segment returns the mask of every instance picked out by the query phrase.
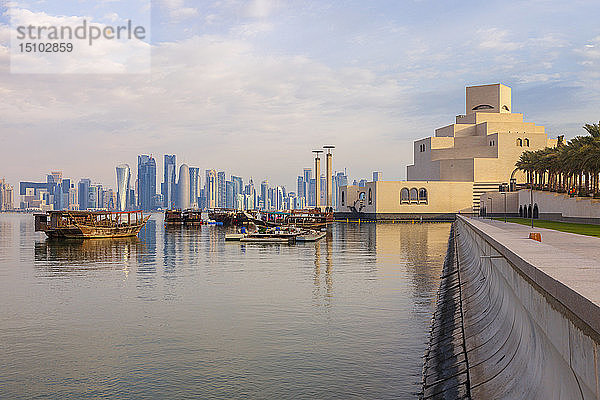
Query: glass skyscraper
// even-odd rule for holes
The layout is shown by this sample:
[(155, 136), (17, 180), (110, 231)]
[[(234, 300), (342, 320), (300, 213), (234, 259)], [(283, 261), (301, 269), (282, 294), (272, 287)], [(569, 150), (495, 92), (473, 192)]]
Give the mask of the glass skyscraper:
[(268, 198), (269, 184), (268, 180), (264, 180), (261, 184), (261, 199), (262, 209), (267, 210), (269, 206)]
[(206, 198), (206, 202), (205, 206), (209, 209), (213, 209), (217, 207), (218, 196), (217, 179), (217, 175), (215, 169), (205, 170), (206, 177), (205, 182), (204, 193)]
[(89, 188), (91, 184), (91, 180), (86, 178), (79, 180), (78, 187), (78, 192), (79, 210), (87, 210), (89, 205)]
[(217, 199), (217, 205), (220, 209), (226, 206), (226, 176), (224, 171), (219, 171), (217, 174), (217, 188), (218, 192)]
[(150, 210), (154, 208), (153, 200), (156, 194), (156, 163), (154, 158), (150, 155), (140, 155), (138, 158), (138, 207), (142, 210)]
[(117, 189), (117, 210), (122, 211), (126, 210), (129, 203), (128, 199), (130, 183), (130, 169), (128, 164), (122, 164), (116, 167)]
[(161, 192), (163, 196), (163, 202), (164, 208), (169, 209), (174, 208), (176, 200), (176, 155), (164, 155), (164, 173), (163, 182), (161, 186)]
[(190, 181), (190, 205), (192, 208), (196, 208), (200, 205), (198, 203), (199, 191), (200, 183), (199, 168), (195, 167), (189, 167)]

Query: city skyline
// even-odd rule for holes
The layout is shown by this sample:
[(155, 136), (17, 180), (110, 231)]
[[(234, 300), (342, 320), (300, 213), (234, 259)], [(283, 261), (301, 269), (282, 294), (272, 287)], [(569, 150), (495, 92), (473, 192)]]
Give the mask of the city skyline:
[[(330, 205), (336, 206), (338, 187), (348, 183), (347, 170), (339, 171), (329, 162), (325, 163), (329, 169), (321, 169), (319, 179), (321, 190), (318, 195), (315, 179), (311, 177), (314, 171), (310, 168), (299, 169), (295, 185), (291, 186), (269, 184), (268, 178), (257, 180), (250, 176), (244, 185), (244, 178), (233, 174), (213, 169), (205, 169), (204, 183), (200, 174), (200, 168), (177, 162), (177, 155), (164, 155), (164, 175), (161, 182), (157, 173), (158, 167), (154, 155), (142, 154), (137, 156), (137, 168), (133, 168), (125, 162), (115, 166), (115, 185), (105, 185), (94, 178), (84, 177), (78, 179), (68, 178), (61, 169), (46, 174), (46, 179), (21, 180), (13, 186), (17, 188), (16, 196), (12, 196), (14, 208), (23, 210), (74, 209), (142, 210), (199, 208), (204, 209), (224, 208), (245, 210), (250, 209), (299, 209), (316, 207), (315, 197), (319, 197), (320, 206), (327, 206), (327, 179), (325, 173), (331, 173)], [(174, 200), (169, 200), (164, 193), (170, 191)], [(368, 180), (361, 179), (362, 186)], [(172, 189), (164, 189), (172, 184)]]
[[(301, 165), (314, 141), (337, 143), (336, 158), (359, 176), (367, 176), (374, 170), (382, 170), (390, 180), (406, 178), (403, 166), (411, 163), (411, 141), (428, 135), (451, 115), (462, 112), (461, 87), (482, 83), (505, 82), (522, 95), (514, 108), (527, 110), (527, 118), (546, 126), (551, 138), (565, 133), (567, 139), (580, 133), (581, 124), (598, 120), (593, 106), (600, 100), (598, 77), (600, 38), (592, 18), (600, 11), (598, 2), (561, 3), (552, 1), (516, 2), (487, 2), (485, 7), (473, 7), (473, 3), (431, 5), (431, 1), (354, 3), (333, 5), (317, 2), (289, 3), (281, 1), (207, 2), (184, 0), (178, 2), (158, 1), (153, 8), (152, 45), (153, 62), (151, 74), (109, 75), (22, 75), (9, 73), (9, 22), (8, 3), (0, 7), (0, 90), (5, 101), (0, 113), (1, 156), (0, 170), (10, 183), (22, 179), (35, 179), (39, 171), (60, 169), (70, 176), (97, 176), (101, 182), (112, 182), (112, 170), (101, 165), (128, 162), (139, 154), (175, 154), (188, 165), (221, 166), (253, 176), (268, 176), (273, 164), (280, 166), (269, 178), (291, 187), (295, 165)], [(66, 2), (23, 3), (10, 1), (13, 9), (38, 21), (46, 14), (61, 21), (84, 12)], [(127, 19), (126, 9), (113, 18)], [(37, 162), (22, 163), (24, 154)], [(574, 19), (579, 20), (578, 29), (570, 29)], [(268, 154), (269, 162), (255, 162)], [(64, 68), (77, 67), (76, 60)], [(101, 22), (104, 16), (90, 14)]]

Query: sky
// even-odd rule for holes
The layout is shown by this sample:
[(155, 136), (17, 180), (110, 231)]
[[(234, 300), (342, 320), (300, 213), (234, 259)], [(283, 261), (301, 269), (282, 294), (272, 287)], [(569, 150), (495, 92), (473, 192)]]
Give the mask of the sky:
[[(176, 154), (178, 162), (205, 169), (212, 168), (259, 181), (268, 178), (271, 184), (292, 187), (303, 168), (313, 166), (312, 150), (334, 144), (334, 170), (347, 169), (350, 179), (370, 178), (372, 171), (382, 171), (386, 181), (406, 178), (406, 165), (412, 163), (412, 141), (432, 135), (435, 129), (452, 123), (456, 115), (464, 113), (464, 86), (501, 82), (512, 87), (513, 111), (525, 113), (525, 120), (545, 126), (550, 138), (563, 134), (568, 138), (584, 133), (582, 125), (600, 120), (600, 27), (597, 23), (600, 1), (505, 0), (501, 1), (395, 0), (391, 1), (177, 0), (68, 0), (0, 1), (0, 175), (16, 186), (20, 180), (44, 180), (47, 173), (56, 169), (74, 180), (87, 176), (104, 185), (115, 187), (115, 166), (127, 162), (135, 172), (138, 154), (153, 154), (157, 160), (157, 173), (160, 182), (163, 154)], [(83, 17), (104, 26), (131, 20), (148, 28), (145, 42), (93, 44), (82, 53), (56, 56), (51, 66), (35, 55), (19, 55), (10, 41), (19, 22), (65, 24)], [(41, 69), (43, 73), (16, 73), (10, 64)]]

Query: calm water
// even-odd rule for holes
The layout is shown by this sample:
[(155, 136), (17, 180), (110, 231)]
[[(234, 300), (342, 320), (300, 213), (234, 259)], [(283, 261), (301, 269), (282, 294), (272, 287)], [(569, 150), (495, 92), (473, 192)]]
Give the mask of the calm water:
[(66, 243), (47, 242), (43, 234), (34, 232), (32, 215), (0, 214), (0, 398), (256, 398), (279, 399), (320, 398), (414, 398), (419, 389), (423, 353), (450, 226), (446, 224), (334, 224), (331, 235), (319, 243), (289, 245), (245, 245), (224, 242), (225, 228), (209, 226), (193, 229), (164, 229), (161, 215), (154, 215), (139, 240), (96, 240)]

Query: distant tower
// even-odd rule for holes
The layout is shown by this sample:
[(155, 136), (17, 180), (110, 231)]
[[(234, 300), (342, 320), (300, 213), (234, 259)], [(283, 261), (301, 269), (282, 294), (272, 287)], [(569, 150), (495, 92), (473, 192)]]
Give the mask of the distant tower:
[(310, 182), (312, 178), (312, 171), (310, 168), (306, 168), (303, 170), (304, 182), (304, 194), (306, 206), (310, 205), (311, 194), (309, 190), (310, 188)]
[(179, 172), (178, 193), (178, 206), (183, 210), (190, 208), (190, 173), (189, 168), (187, 164), (181, 164)]
[(82, 178), (78, 184), (78, 192), (79, 210), (87, 210), (89, 206), (89, 189), (91, 184), (91, 180), (87, 178)]
[(332, 204), (332, 180), (333, 176), (332, 159), (332, 150), (336, 147), (331, 145), (327, 145), (322, 147), (327, 150), (326, 159), (326, 206), (327, 211), (331, 210)]
[(268, 210), (268, 200), (269, 184), (268, 180), (263, 180), (261, 184), (261, 197), (262, 209), (264, 210)]
[(373, 180), (371, 181), (375, 182), (382, 181), (382, 172), (378, 171), (374, 171), (373, 174)]
[(128, 164), (121, 164), (116, 167), (117, 191), (117, 210), (122, 211), (126, 210), (129, 202), (127, 201), (130, 187), (130, 168)]
[(209, 209), (213, 209), (217, 207), (218, 196), (217, 179), (217, 172), (213, 169), (207, 169), (205, 172), (206, 176), (205, 181), (205, 189), (204, 189), (206, 201), (205, 207)]
[(155, 206), (154, 201), (156, 194), (156, 163), (152, 155), (140, 155), (138, 158), (138, 173), (137, 177), (138, 181), (138, 207), (142, 210), (150, 210)]
[(217, 207), (222, 208), (226, 207), (226, 175), (224, 171), (219, 171), (217, 174)]
[(163, 197), (164, 208), (168, 209), (173, 208), (176, 200), (176, 194), (175, 190), (176, 180), (176, 155), (170, 155), (164, 154), (164, 176), (161, 190)]
[(189, 167), (190, 175), (190, 190), (189, 194), (190, 198), (190, 207), (194, 208), (198, 208), (198, 202), (200, 182), (200, 172), (199, 168), (195, 167)]
[(320, 208), (320, 196), (321, 198), (320, 189), (320, 161), (319, 154), (323, 152), (322, 150), (316, 150), (312, 152), (315, 153), (315, 208)]

